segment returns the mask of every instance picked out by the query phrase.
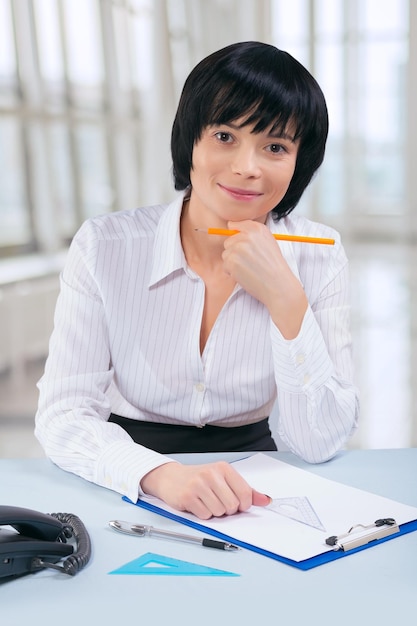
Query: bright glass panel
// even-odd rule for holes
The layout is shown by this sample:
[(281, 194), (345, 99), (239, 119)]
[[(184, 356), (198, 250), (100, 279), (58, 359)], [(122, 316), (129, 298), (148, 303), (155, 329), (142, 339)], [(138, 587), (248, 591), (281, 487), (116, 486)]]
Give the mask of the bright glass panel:
[(64, 12), (68, 51), (68, 72), (70, 81), (78, 85), (89, 85), (100, 84), (103, 80), (104, 74), (102, 44), (100, 26), (100, 18), (97, 0), (82, 0), (82, 2), (62, 2)]
[(23, 178), (23, 171), (22, 138), (20, 126), (17, 120), (11, 117), (2, 117), (0, 121), (0, 246), (7, 246), (22, 245), (28, 243), (31, 238), (28, 212), (26, 208), (25, 185)]
[(358, 3), (358, 23), (365, 32), (371, 32), (376, 36), (398, 33), (406, 34), (408, 22), (408, 0), (363, 0)]
[(344, 17), (343, 12), (343, 0), (316, 0), (314, 4), (315, 14), (315, 24), (316, 34), (320, 37), (324, 37), (332, 39), (338, 38), (340, 39), (343, 35), (343, 21)]
[(0, 105), (12, 105), (16, 100), (16, 62), (14, 38), (13, 33), (12, 18), (9, 0), (0, 0)]
[(114, 201), (114, 194), (110, 180), (108, 164), (108, 154), (105, 134), (102, 127), (93, 125), (80, 125), (77, 129), (76, 134), (77, 156), (82, 197), (82, 210), (84, 219), (106, 213), (113, 209)]
[(41, 74), (45, 80), (55, 82), (63, 80), (64, 72), (62, 53), (62, 43), (60, 35), (58, 9), (56, 0), (33, 0), (33, 4), (37, 37), (38, 55)]
[(51, 172), (51, 186), (53, 197), (54, 212), (59, 216), (57, 221), (60, 235), (64, 240), (71, 238), (77, 228), (77, 223), (74, 209), (75, 205), (73, 178), (72, 162), (70, 157), (71, 153), (69, 143), (69, 132), (67, 127), (63, 123), (57, 122), (50, 125), (48, 129), (48, 140), (50, 156)]

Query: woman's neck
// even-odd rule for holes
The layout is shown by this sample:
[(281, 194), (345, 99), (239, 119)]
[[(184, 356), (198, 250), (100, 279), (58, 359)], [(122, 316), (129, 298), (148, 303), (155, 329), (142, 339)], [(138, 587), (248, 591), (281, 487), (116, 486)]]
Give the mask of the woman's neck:
[(200, 230), (202, 224), (197, 222), (190, 210), (190, 198), (185, 198), (183, 205), (180, 221), (180, 232), (182, 245), (187, 262), (191, 267), (205, 265), (207, 269), (222, 265), (223, 241), (223, 237), (212, 237), (205, 232)]

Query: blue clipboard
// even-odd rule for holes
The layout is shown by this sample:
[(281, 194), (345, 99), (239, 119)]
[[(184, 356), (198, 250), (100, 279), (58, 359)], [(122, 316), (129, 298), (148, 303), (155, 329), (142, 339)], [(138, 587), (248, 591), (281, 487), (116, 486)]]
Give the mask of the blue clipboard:
[(384, 537), (350, 550), (346, 552), (341, 550), (329, 550), (310, 558), (300, 561), (296, 561), (282, 556), (251, 544), (246, 543), (228, 535), (224, 534), (207, 527), (202, 524), (182, 517), (178, 514), (174, 514), (154, 505), (139, 499), (135, 504), (125, 496), (122, 499), (127, 502), (144, 509), (208, 534), (225, 541), (229, 542), (267, 557), (276, 560), (304, 571), (312, 569), (316, 567), (339, 559), (364, 550), (387, 541), (417, 530), (417, 520), (410, 521), (399, 526), (399, 532), (395, 534)]

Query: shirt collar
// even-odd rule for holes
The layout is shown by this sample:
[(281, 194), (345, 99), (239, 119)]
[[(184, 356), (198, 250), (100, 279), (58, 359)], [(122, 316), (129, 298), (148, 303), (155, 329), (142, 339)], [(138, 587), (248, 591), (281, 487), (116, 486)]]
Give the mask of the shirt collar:
[(163, 213), (158, 223), (155, 235), (153, 250), (153, 255), (149, 288), (170, 274), (180, 269), (186, 269), (186, 261), (181, 242), (180, 233), (180, 219), (185, 192), (179, 195), (174, 201), (169, 204)]
[[(149, 283), (150, 287), (177, 270), (182, 270), (187, 271), (187, 265), (181, 242), (180, 231), (180, 220), (184, 198), (187, 194), (187, 190), (179, 195), (175, 200), (168, 205), (157, 225), (154, 243), (151, 275)], [(292, 243), (288, 241), (279, 241), (279, 245), (282, 253), (290, 268), (296, 277), (300, 278), (297, 264)], [(270, 213), (267, 219), (266, 224), (269, 229), (272, 233), (289, 234), (284, 218), (276, 222)]]

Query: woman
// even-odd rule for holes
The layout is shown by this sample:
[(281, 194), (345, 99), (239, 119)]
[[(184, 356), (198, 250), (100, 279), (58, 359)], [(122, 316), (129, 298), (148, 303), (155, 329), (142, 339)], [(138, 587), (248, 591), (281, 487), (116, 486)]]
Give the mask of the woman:
[[(40, 398), (35, 431), (48, 456), (64, 469), (125, 494), (134, 501), (143, 493), (156, 495), (176, 509), (188, 511), (203, 519), (267, 505), (268, 497), (253, 490), (229, 464), (223, 462), (192, 466), (177, 463), (163, 453), (277, 449), (268, 425), (269, 412), (278, 400), (278, 435), (293, 452), (309, 462), (323, 462), (337, 453), (355, 429), (358, 415), (357, 393), (352, 381), (347, 262), (338, 234), (327, 227), (290, 215), (324, 157), (328, 126), (326, 103), (317, 82), (293, 57), (269, 45), (253, 41), (227, 46), (198, 63), (186, 81), (173, 126), (171, 142), (175, 188), (182, 193), (168, 206), (146, 207), (87, 220), (74, 238), (63, 275), (45, 374), (39, 384)], [(274, 233), (335, 238), (334, 246), (276, 241)], [(216, 227), (239, 231), (231, 236), (210, 235), (206, 229)]]

